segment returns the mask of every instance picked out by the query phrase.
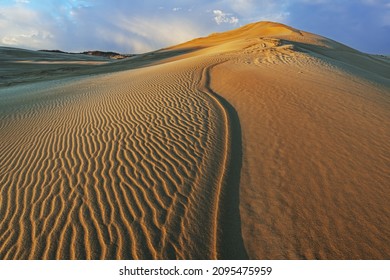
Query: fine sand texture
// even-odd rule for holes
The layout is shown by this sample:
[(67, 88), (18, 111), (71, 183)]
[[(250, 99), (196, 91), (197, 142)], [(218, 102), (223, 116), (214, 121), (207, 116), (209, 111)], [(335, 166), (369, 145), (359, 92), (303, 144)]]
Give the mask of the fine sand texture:
[(115, 62), (94, 58), (59, 56), (15, 49), (0, 48), (1, 62), (12, 71), (1, 69), (0, 100), (0, 259), (390, 259), (390, 60), (386, 57), (365, 54), (323, 37), (272, 22), (258, 22), (229, 32), (214, 34), (179, 45)]

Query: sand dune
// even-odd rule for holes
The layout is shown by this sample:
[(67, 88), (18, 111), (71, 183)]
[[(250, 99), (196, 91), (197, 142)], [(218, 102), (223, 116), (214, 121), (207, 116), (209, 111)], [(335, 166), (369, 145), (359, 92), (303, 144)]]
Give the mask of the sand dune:
[[(14, 76), (6, 78), (0, 90), (0, 240), (0, 259), (342, 259), (388, 259), (390, 255), (390, 175), (390, 76), (390, 64), (388, 58), (367, 55), (325, 38), (276, 23), (261, 22), (117, 62), (80, 67), (61, 76), (51, 74), (52, 68), (32, 73), (32, 79), (17, 83)], [(8, 65), (18, 74), (20, 63), (8, 58)], [(24, 61), (37, 61), (33, 52)], [(51, 64), (39, 63), (43, 68)]]
[[(191, 79), (194, 74), (201, 76), (201, 69), (184, 67), (177, 63), (169, 65), (67, 83), (56, 90), (62, 92), (55, 98), (29, 102), (25, 109), (18, 111), (20, 103), (9, 109), (15, 113), (2, 118), (2, 134), (1, 161), (3, 165), (2, 188), (2, 216), (6, 217), (0, 225), (4, 233), (1, 251), (4, 258), (172, 258), (212, 258), (214, 253), (208, 246), (215, 243), (215, 229), (217, 205), (227, 149), (223, 107), (207, 93), (198, 90), (199, 80)], [(43, 82), (39, 92), (48, 90)], [(198, 245), (191, 249), (186, 246)]]

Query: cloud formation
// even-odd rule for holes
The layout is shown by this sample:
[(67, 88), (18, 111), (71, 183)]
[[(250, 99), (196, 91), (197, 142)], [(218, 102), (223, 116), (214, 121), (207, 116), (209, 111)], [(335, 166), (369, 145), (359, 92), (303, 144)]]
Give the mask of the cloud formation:
[(224, 13), (223, 11), (219, 10), (213, 10), (214, 18), (215, 22), (219, 25), (219, 24), (224, 23), (237, 24), (239, 20), (238, 19), (238, 18), (229, 13)]
[(390, 2), (386, 0), (347, 0), (341, 1), (319, 0), (206, 0), (190, 0), (144, 1), (136, 0), (132, 1), (118, 0), (114, 2), (106, 0), (5, 0), (0, 2), (0, 44), (4, 45), (34, 49), (60, 49), (70, 51), (79, 51), (91, 49), (111, 50), (128, 53), (144, 52), (175, 44), (198, 37), (231, 29), (252, 22), (263, 20), (278, 21), (337, 40), (364, 51), (376, 53), (389, 53), (390, 15)]
[(51, 24), (54, 19), (44, 13), (25, 8), (25, 7), (17, 5), (18, 6), (0, 7), (0, 41), (2, 45), (21, 46), (28, 46), (31, 48), (39, 47), (42, 42), (49, 42), (53, 40), (56, 30), (51, 27)]

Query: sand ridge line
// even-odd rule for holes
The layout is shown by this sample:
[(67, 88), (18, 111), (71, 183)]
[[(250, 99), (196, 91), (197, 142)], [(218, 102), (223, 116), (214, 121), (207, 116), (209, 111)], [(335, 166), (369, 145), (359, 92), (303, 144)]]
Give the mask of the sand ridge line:
[(232, 106), (211, 88), (211, 71), (218, 66), (227, 61), (221, 61), (203, 68), (199, 86), (200, 90), (212, 99), (219, 109), (221, 117), (220, 122), (223, 123), (223, 159), (219, 168), (219, 172), (213, 217), (214, 222), (213, 235), (213, 242), (212, 259), (248, 259), (242, 240), (238, 205), (239, 203), (238, 197), (239, 177), (241, 166), (241, 132), (240, 132), (238, 116)]
[(221, 63), (218, 63), (213, 65), (205, 67), (202, 72), (201, 77), (199, 89), (211, 98), (219, 108), (221, 112), (223, 117), (224, 129), (224, 145), (223, 150), (224, 152), (223, 161), (220, 167), (219, 173), (220, 173), (217, 187), (217, 191), (215, 207), (214, 212), (213, 245), (212, 243), (213, 249), (211, 252), (212, 254), (212, 259), (218, 259), (218, 250), (219, 244), (218, 244), (219, 218), (220, 200), (222, 189), (224, 184), (226, 184), (225, 179), (226, 175), (225, 175), (227, 163), (229, 160), (229, 146), (230, 140), (229, 121), (229, 117), (225, 109), (216, 97), (214, 92), (210, 88), (210, 69)]

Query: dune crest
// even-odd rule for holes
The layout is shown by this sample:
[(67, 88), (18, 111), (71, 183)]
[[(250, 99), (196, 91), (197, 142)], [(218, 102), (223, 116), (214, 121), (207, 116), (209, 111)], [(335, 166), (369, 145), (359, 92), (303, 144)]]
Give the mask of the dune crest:
[[(79, 66), (90, 62), (50, 54), (53, 61), (63, 61), (63, 64), (42, 63), (42, 53), (24, 52), (23, 62), (11, 60), (13, 49), (4, 50), (2, 60), (12, 71), (0, 86), (0, 236), (0, 259), (351, 259), (386, 259), (390, 257), (390, 210), (389, 206), (390, 124), (390, 64), (388, 58), (365, 54), (326, 38), (273, 22), (258, 22), (228, 32), (215, 34), (161, 50), (110, 63), (94, 58), (89, 67)], [(19, 64), (29, 62), (42, 67), (22, 81)]]

